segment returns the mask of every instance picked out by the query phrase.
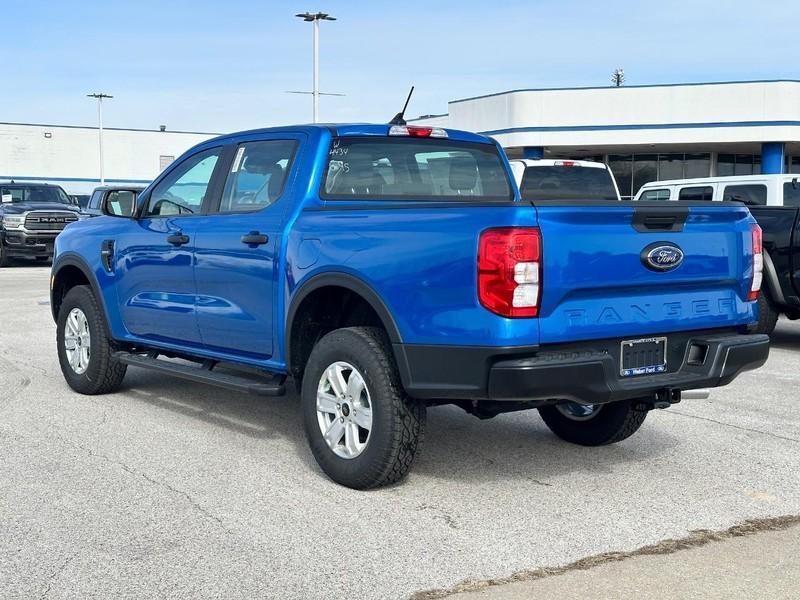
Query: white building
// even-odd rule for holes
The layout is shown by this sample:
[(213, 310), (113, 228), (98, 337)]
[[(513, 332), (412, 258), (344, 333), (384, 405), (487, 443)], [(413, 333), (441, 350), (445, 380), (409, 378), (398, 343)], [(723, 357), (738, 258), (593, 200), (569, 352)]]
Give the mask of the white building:
[[(14, 123), (0, 123), (0, 180), (33, 181), (60, 184), (69, 194), (89, 194), (100, 182), (98, 131), (97, 127), (86, 127)], [(190, 147), (219, 134), (209, 133), (103, 128), (104, 177), (107, 184), (145, 184), (150, 182), (164, 167)]]
[(632, 196), (647, 181), (716, 175), (800, 172), (800, 81), (752, 81), (740, 82), (559, 89), (521, 89), (448, 102), (448, 114), (426, 116), (412, 121), (416, 124), (428, 124), (480, 132), (496, 138), (512, 157), (585, 158), (604, 161), (611, 166), (623, 195)]

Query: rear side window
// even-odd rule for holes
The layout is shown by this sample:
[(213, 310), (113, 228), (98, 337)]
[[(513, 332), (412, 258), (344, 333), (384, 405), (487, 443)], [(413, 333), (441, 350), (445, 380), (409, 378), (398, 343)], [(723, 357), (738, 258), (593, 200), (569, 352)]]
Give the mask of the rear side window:
[(767, 187), (762, 184), (749, 184), (745, 185), (730, 185), (725, 187), (724, 192), (723, 200), (728, 201), (737, 201), (752, 205), (766, 205), (767, 201)]
[(335, 138), (331, 145), (327, 170), (320, 194), (323, 199), (338, 200), (362, 199), (415, 201), (420, 200), (444, 201), (451, 200), (509, 201), (514, 198), (506, 169), (496, 147), (492, 145), (448, 140), (393, 138)]
[(653, 189), (651, 190), (647, 190), (643, 192), (639, 199), (641, 201), (670, 201), (670, 189)]
[(282, 193), (289, 168), (296, 150), (297, 142), (293, 140), (268, 140), (241, 144), (237, 149), (230, 172), (227, 177), (219, 212), (246, 212), (259, 210), (274, 203)]
[(555, 166), (530, 166), (526, 168), (521, 187), (521, 192), (523, 199), (528, 200), (590, 199), (597, 200), (619, 200), (613, 184), (611, 174), (604, 168), (553, 165)]
[(783, 206), (794, 207), (800, 207), (800, 181), (795, 180), (792, 182), (786, 182), (783, 186)]
[(686, 201), (713, 201), (713, 186), (697, 186), (695, 187), (685, 187), (680, 190), (678, 199)]

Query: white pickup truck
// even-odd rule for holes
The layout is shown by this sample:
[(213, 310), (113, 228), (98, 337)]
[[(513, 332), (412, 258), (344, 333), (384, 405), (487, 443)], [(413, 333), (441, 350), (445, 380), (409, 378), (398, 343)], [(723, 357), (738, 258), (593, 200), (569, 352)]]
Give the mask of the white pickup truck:
[(612, 173), (606, 164), (591, 161), (540, 159), (515, 159), (509, 161), (514, 176), (523, 198), (529, 200), (620, 200), (619, 191)]

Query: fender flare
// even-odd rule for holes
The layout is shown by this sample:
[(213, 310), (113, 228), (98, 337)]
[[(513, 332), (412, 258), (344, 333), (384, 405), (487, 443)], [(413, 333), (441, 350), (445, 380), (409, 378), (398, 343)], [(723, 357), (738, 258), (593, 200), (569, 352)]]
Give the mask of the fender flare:
[(373, 309), (380, 319), (392, 344), (402, 343), (401, 337), (396, 323), (384, 301), (367, 283), (352, 275), (341, 272), (326, 272), (312, 277), (301, 284), (295, 292), (290, 303), (285, 323), (285, 348), (284, 352), (287, 369), (291, 370), (291, 333), (297, 311), (304, 300), (315, 290), (328, 286), (334, 286), (347, 289), (361, 296)]
[(56, 310), (56, 300), (54, 295), (55, 289), (55, 282), (58, 277), (59, 272), (68, 266), (74, 267), (81, 271), (84, 276), (87, 280), (103, 313), (103, 316), (107, 325), (109, 324), (108, 315), (104, 299), (95, 276), (92, 270), (81, 256), (74, 254), (67, 254), (59, 258), (52, 268), (52, 279), (53, 283), (50, 290), (50, 301), (51, 311), (54, 321), (58, 321), (58, 314)]
[(763, 254), (764, 266), (762, 288), (767, 287), (771, 299), (777, 304), (782, 305), (786, 305), (786, 300), (781, 287), (779, 276), (769, 253), (764, 249)]

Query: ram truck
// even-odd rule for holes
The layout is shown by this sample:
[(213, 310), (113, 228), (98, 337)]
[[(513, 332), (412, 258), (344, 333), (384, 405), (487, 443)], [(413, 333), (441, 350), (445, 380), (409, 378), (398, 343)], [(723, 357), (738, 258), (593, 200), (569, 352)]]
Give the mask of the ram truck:
[(68, 224), (83, 218), (80, 209), (71, 199), (61, 187), (49, 184), (17, 182), (13, 181), (0, 182), (0, 268), (10, 266), (12, 259), (33, 259), (40, 262), (52, 260), (54, 249), (54, 240)]
[(522, 201), (503, 150), (490, 138), (465, 132), (426, 127), (352, 124), (296, 126), (256, 130), (215, 138), (187, 151), (138, 196), (133, 212), (106, 202), (102, 216), (74, 223), (57, 239), (50, 291), (60, 365), (68, 385), (84, 395), (117, 391), (129, 366), (265, 397), (285, 393), (287, 377), (298, 389), (307, 440), (321, 469), (338, 483), (360, 490), (396, 482), (407, 473), (419, 448), (428, 407), (452, 403), (481, 418), (535, 408), (553, 432), (566, 441), (589, 446), (615, 443), (635, 433), (651, 409), (668, 407), (693, 390), (725, 385), (743, 371), (761, 366), (768, 357), (768, 336), (747, 333), (755, 318), (761, 264), (759, 228), (742, 203), (653, 204), (594, 200)]

